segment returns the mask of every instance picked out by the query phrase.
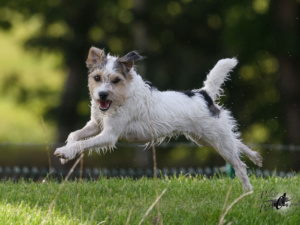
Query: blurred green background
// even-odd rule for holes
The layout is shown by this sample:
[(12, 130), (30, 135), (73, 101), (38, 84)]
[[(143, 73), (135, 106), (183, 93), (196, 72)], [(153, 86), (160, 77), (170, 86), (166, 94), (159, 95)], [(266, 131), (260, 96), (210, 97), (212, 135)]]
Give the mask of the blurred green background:
[(89, 97), (87, 85), (87, 72), (85, 62), (89, 48), (93, 45), (104, 49), (114, 55), (122, 55), (132, 50), (137, 50), (147, 58), (138, 64), (137, 70), (146, 79), (150, 80), (161, 90), (171, 89), (180, 90), (199, 88), (209, 71), (219, 59), (227, 57), (237, 57), (240, 63), (231, 75), (231, 80), (225, 83), (225, 94), (219, 102), (231, 110), (233, 115), (238, 121), (245, 142), (259, 144), (277, 144), (300, 145), (300, 44), (300, 0), (230, 0), (226, 1), (210, 0), (180, 0), (176, 1), (146, 0), (111, 0), (107, 1), (77, 0), (0, 0), (0, 143), (41, 143), (64, 142), (69, 132), (80, 128), (89, 120)]

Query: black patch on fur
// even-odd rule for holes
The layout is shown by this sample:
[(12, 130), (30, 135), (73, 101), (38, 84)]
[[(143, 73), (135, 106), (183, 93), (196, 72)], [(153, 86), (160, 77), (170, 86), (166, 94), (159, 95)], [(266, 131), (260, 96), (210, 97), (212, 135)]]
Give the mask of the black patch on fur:
[(181, 92), (189, 97), (193, 97), (195, 94), (195, 92), (191, 90), (189, 90)]
[(144, 80), (144, 83), (148, 85), (150, 88), (150, 90), (157, 90), (157, 89), (153, 84), (153, 83), (147, 80)]
[(124, 56), (120, 58), (119, 58), (115, 61), (114, 66), (113, 68), (122, 74), (123, 74), (125, 78), (126, 76), (134, 65), (134, 62), (138, 61), (143, 59), (144, 58), (137, 53), (139, 52), (133, 51), (131, 52), (130, 52)]
[(209, 95), (205, 90), (195, 91), (191, 90), (188, 90), (180, 92), (191, 98), (197, 94), (201, 94), (203, 97), (210, 112), (212, 116), (217, 117), (218, 117), (220, 113), (220, 109), (218, 108), (217, 108), (212, 99)]
[(140, 55), (139, 54), (137, 51), (132, 51), (130, 52), (121, 58), (122, 59), (124, 60), (122, 61), (135, 61), (133, 62), (137, 61), (144, 59), (142, 58), (145, 58)]
[(205, 101), (206, 101), (207, 106), (212, 116), (217, 117), (219, 117), (220, 111), (220, 110), (221, 109), (217, 108), (212, 99), (205, 90), (199, 90), (201, 91), (197, 92), (203, 96)]

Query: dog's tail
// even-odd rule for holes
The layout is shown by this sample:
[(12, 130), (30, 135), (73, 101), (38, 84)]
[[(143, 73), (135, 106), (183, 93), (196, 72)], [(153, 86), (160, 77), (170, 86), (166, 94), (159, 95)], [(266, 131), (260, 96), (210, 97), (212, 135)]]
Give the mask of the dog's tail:
[(224, 82), (224, 81), (228, 79), (229, 74), (232, 70), (237, 64), (238, 62), (236, 58), (229, 58), (225, 59), (219, 60), (212, 70), (211, 70), (207, 76), (206, 82), (205, 80), (204, 82), (204, 86), (202, 89), (206, 91), (209, 94), (213, 101), (222, 94), (223, 90), (222, 90), (221, 86)]

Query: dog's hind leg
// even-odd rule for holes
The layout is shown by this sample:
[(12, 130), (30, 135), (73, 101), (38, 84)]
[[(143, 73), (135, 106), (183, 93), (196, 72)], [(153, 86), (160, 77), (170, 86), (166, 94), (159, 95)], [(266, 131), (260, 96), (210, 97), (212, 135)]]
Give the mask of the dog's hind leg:
[(213, 142), (211, 142), (212, 145), (227, 162), (234, 168), (236, 176), (241, 180), (243, 187), (244, 192), (252, 190), (252, 187), (249, 181), (249, 179), (247, 173), (247, 167), (245, 163), (240, 160), (238, 153), (238, 148), (235, 135), (233, 132), (226, 132), (226, 128), (221, 131), (223, 131), (221, 136), (215, 136)]
[(240, 151), (240, 152), (244, 153), (247, 157), (257, 165), (260, 167), (262, 167), (262, 163), (263, 159), (259, 153), (254, 151), (253, 151), (244, 144), (239, 140), (237, 142), (237, 146)]
[(236, 144), (234, 137), (226, 135), (226, 137), (224, 137), (223, 141), (217, 138), (216, 137), (214, 141), (210, 141), (210, 140), (205, 138), (205, 141), (199, 140), (190, 136), (187, 137), (199, 145), (203, 145), (203, 143), (207, 143), (205, 145), (211, 146), (216, 149), (216, 150), (234, 169), (237, 177), (241, 180), (243, 187), (244, 192), (252, 190), (252, 187), (249, 181), (249, 179), (247, 173), (247, 167), (245, 163), (241, 161), (238, 155), (238, 152)]
[(236, 154), (231, 157), (227, 158), (226, 157), (226, 161), (234, 168), (236, 176), (241, 180), (243, 186), (243, 190), (244, 192), (252, 190), (252, 187), (249, 181), (249, 179), (247, 173), (247, 167), (245, 163), (241, 161), (237, 154)]
[(249, 181), (249, 179), (247, 173), (247, 167), (245, 163), (241, 161), (238, 155), (237, 147), (235, 146), (234, 141), (230, 142), (233, 144), (229, 145), (228, 143), (228, 139), (226, 142), (221, 145), (215, 146), (215, 148), (224, 159), (234, 168), (236, 176), (241, 180), (243, 186), (243, 190), (244, 192), (252, 190), (252, 187)]

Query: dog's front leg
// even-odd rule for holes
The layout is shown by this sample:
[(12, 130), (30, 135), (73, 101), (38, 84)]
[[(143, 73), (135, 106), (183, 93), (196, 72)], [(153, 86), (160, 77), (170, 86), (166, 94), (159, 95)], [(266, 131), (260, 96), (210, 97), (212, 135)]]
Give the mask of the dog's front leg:
[(66, 142), (67, 142), (67, 146), (68, 145), (77, 141), (93, 136), (101, 132), (99, 125), (92, 119), (81, 129), (71, 133), (69, 135)]
[(125, 127), (123, 123), (119, 122), (115, 121), (117, 122), (108, 124), (110, 123), (105, 124), (103, 129), (101, 133), (98, 135), (86, 140), (78, 141), (69, 144), (63, 147), (59, 148), (57, 148), (54, 154), (62, 159), (61, 162), (64, 163), (74, 158), (82, 152), (87, 149), (94, 148), (99, 148), (114, 147), (118, 139), (124, 128)]

